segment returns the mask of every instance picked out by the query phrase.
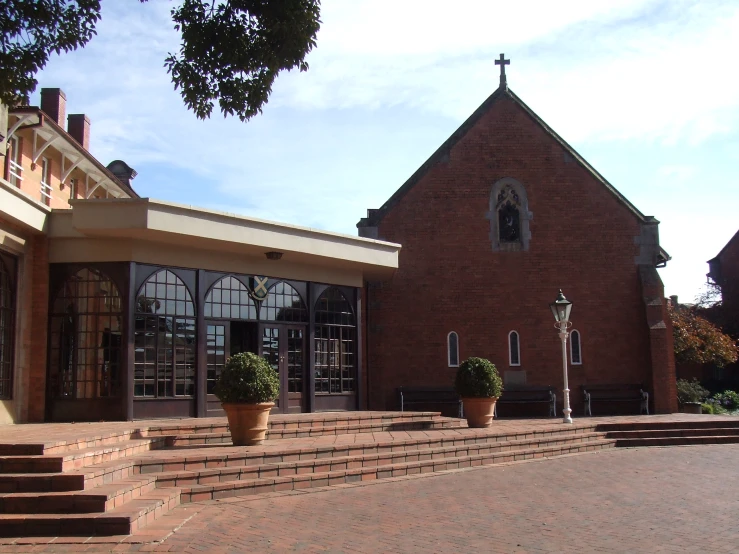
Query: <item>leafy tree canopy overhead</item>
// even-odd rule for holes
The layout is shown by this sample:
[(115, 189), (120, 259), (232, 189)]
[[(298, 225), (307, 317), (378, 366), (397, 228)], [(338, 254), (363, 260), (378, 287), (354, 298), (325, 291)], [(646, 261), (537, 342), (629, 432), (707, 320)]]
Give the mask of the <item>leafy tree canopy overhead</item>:
[[(280, 71), (298, 68), (301, 72), (309, 69), (304, 57), (316, 46), (316, 36), (320, 26), (320, 0), (182, 0), (171, 11), (174, 27), (181, 35), (181, 47), (177, 54), (169, 54), (164, 63), (176, 89), (180, 90), (185, 105), (201, 119), (210, 117), (216, 100), (224, 116), (235, 115), (244, 122), (259, 113), (268, 99), (275, 79)], [(51, 54), (66, 52), (85, 46), (96, 33), (95, 27), (101, 16), (101, 0), (0, 0), (0, 67), (3, 77), (0, 81), (0, 101), (11, 106), (29, 97), (38, 84), (35, 75), (44, 68)]]
[(684, 363), (713, 364), (720, 367), (736, 362), (739, 350), (735, 341), (710, 322), (696, 313), (694, 309), (684, 308), (670, 308), (669, 312), (673, 326), (674, 348), (676, 361)]

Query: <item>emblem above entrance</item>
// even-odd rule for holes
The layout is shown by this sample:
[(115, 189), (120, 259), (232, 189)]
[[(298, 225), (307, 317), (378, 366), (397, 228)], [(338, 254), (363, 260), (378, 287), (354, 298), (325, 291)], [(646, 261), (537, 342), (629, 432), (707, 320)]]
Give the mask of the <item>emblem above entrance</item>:
[(254, 276), (250, 278), (250, 293), (253, 298), (260, 301), (267, 297), (268, 293), (267, 283), (269, 278), (261, 276)]

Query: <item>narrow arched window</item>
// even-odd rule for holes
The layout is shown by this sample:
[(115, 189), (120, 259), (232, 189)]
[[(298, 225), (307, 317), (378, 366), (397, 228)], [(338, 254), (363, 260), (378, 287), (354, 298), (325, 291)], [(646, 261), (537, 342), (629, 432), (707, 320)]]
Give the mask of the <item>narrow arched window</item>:
[(580, 332), (576, 330), (572, 330), (570, 334), (570, 357), (572, 365), (582, 365), (581, 348), (581, 339)]
[(521, 236), (520, 221), (520, 215), (521, 201), (516, 191), (509, 185), (502, 189), (498, 194), (496, 207), (498, 218), (498, 234), (500, 243), (520, 243)]
[(459, 367), (459, 339), (457, 333), (452, 331), (448, 335), (448, 367)]
[(520, 347), (519, 334), (515, 331), (511, 331), (508, 338), (509, 346), (509, 366), (520, 366)]
[(135, 328), (134, 397), (162, 397), (193, 396), (195, 392), (196, 352), (196, 330), (195, 309), (191, 294), (183, 281), (173, 271), (162, 269), (147, 279), (140, 289), (136, 298)]
[(67, 279), (55, 297), (50, 318), (50, 353), (49, 358), (50, 392), (53, 397), (71, 399), (88, 399), (120, 395), (122, 334), (122, 305), (118, 288), (108, 276), (96, 269), (86, 268), (78, 271)]

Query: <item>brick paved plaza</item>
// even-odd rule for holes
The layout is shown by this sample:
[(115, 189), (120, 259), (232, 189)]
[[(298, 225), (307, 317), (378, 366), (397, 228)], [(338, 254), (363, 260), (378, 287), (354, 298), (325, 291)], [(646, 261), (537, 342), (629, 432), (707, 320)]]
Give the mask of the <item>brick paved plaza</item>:
[(138, 551), (234, 553), (258, 552), (738, 552), (739, 445), (709, 445), (701, 446), (610, 450), (543, 460), (381, 481), (276, 495), (238, 498), (183, 505), (175, 511), (195, 514), (162, 544), (63, 544), (64, 538), (56, 539), (55, 544), (0, 545), (0, 552), (133, 552)]

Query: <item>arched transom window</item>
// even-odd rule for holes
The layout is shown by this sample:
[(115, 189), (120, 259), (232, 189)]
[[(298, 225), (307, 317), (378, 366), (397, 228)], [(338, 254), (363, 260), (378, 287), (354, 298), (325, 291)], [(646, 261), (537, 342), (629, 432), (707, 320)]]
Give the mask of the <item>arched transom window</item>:
[(354, 313), (350, 303), (338, 289), (332, 287), (324, 291), (318, 299), (315, 308), (315, 394), (332, 394), (353, 393), (356, 389), (356, 323)]
[(253, 320), (257, 319), (256, 305), (244, 284), (233, 276), (227, 276), (215, 283), (208, 293), (205, 299), (204, 310), (205, 317), (210, 318)]
[(182, 280), (169, 270), (160, 270), (149, 278), (141, 287), (136, 299), (135, 328), (134, 395), (138, 397), (165, 397), (192, 396), (195, 392), (196, 356), (196, 330), (195, 309), (190, 292)]
[(267, 297), (262, 301), (260, 309), (260, 320), (265, 321), (274, 321), (290, 323), (308, 323), (308, 313), (305, 304), (297, 291), (290, 285), (280, 280), (269, 289)]
[(120, 394), (121, 335), (122, 327), (121, 299), (118, 288), (110, 278), (97, 269), (87, 268), (80, 270), (66, 280), (55, 298), (50, 319), (50, 389), (52, 396), (59, 398), (82, 399), (116, 396)]

